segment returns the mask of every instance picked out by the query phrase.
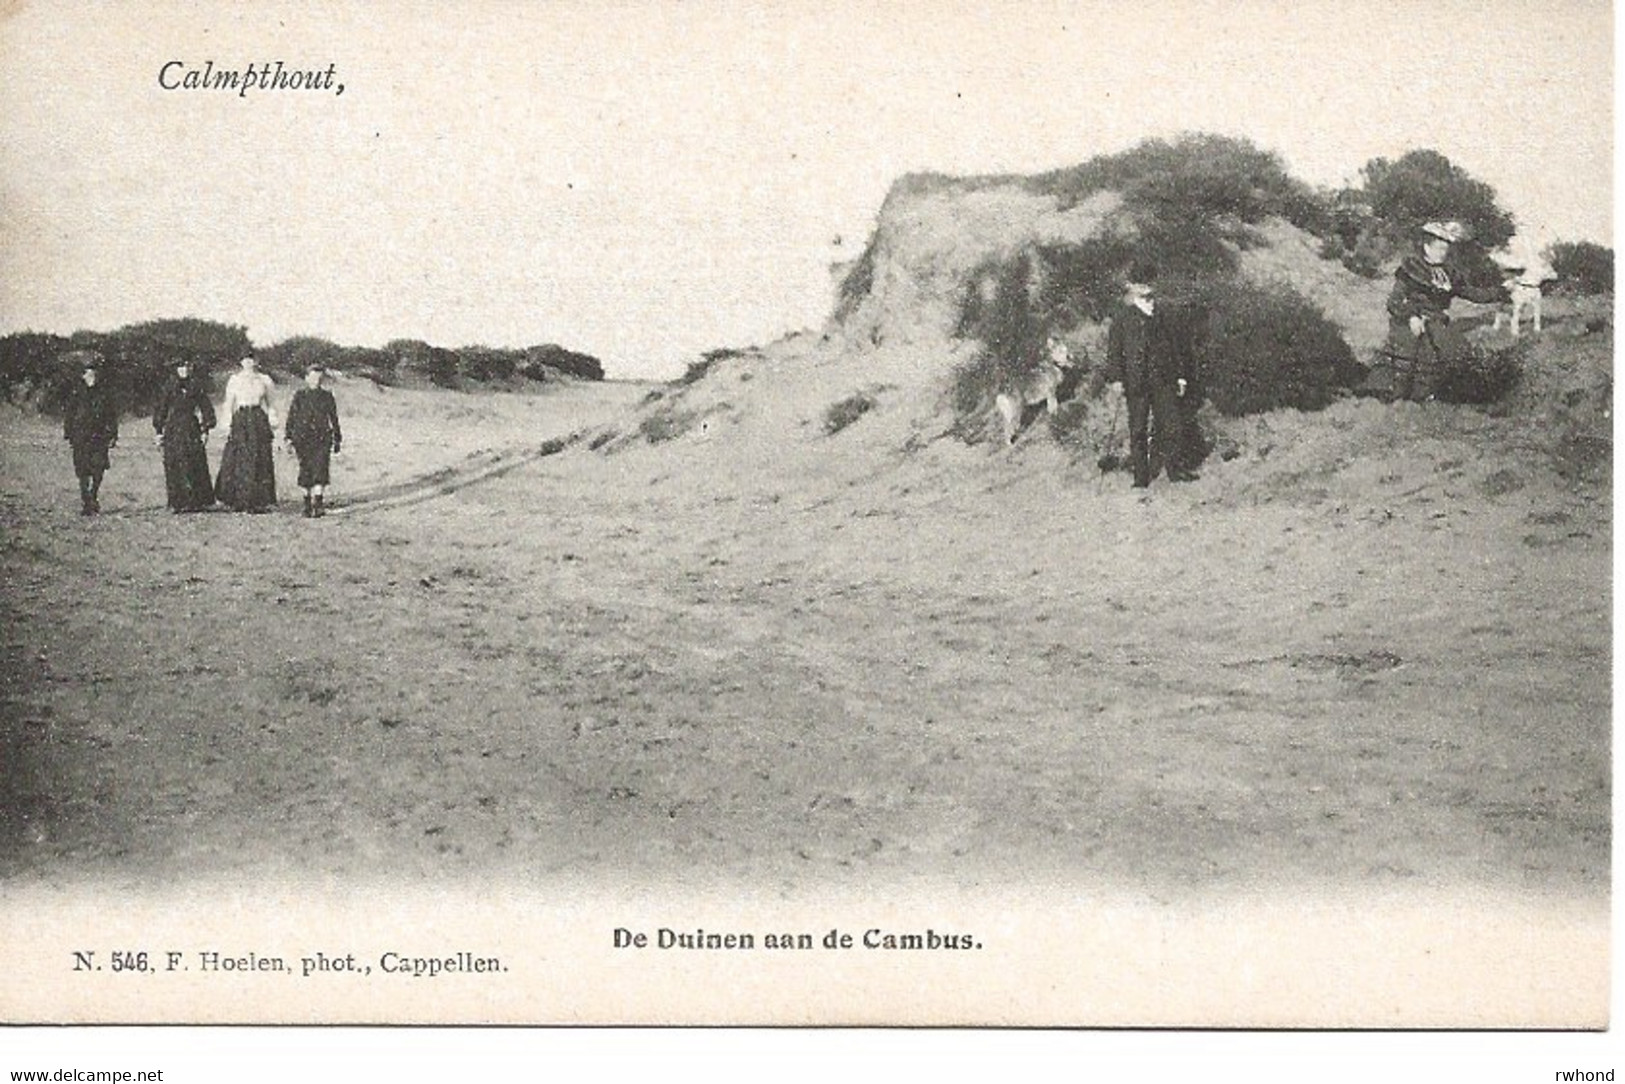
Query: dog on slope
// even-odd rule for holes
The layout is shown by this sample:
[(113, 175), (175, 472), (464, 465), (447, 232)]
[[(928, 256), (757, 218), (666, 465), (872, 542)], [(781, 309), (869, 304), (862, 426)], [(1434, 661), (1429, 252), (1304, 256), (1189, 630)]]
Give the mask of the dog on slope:
[(1495, 314), (1494, 329), (1499, 330), (1510, 316), (1510, 332), (1515, 338), (1519, 335), (1520, 325), (1527, 315), (1535, 333), (1541, 332), (1541, 306), (1544, 285), (1557, 277), (1555, 271), (1544, 257), (1533, 251), (1532, 245), (1520, 244), (1502, 253), (1493, 254), (1491, 258), (1500, 268), (1504, 276), (1503, 283), (1510, 300), (1510, 312), (1503, 309)]
[(1060, 339), (1051, 336), (1046, 345), (1046, 357), (1035, 372), (1030, 375), (1017, 387), (1000, 393), (995, 397), (995, 405), (1001, 418), (1005, 443), (1008, 447), (1013, 444), (1021, 428), (1027, 407), (1043, 403), (1051, 416), (1059, 410), (1059, 396), (1062, 385), (1073, 365), (1068, 348)]
[(1541, 326), (1542, 283), (1538, 281), (1529, 281), (1524, 274), (1507, 278), (1504, 283), (1510, 297), (1510, 314), (1503, 310), (1495, 312), (1494, 329), (1499, 330), (1505, 321), (1510, 321), (1510, 332), (1513, 337), (1519, 336), (1520, 321), (1526, 312), (1529, 316), (1533, 331), (1539, 334)]

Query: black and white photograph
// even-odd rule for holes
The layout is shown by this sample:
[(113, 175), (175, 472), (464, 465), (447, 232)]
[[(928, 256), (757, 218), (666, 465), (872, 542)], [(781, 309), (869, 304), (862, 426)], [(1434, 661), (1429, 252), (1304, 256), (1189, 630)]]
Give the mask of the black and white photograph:
[(550, 1025), (1542, 1032), (1568, 1060), (1520, 1047), (1476, 1079), (1608, 1079), (1611, 970), (1614, 9), (1599, 0), (1067, 0), (985, 3), (711, 0), (188, 3), (0, 3), (0, 1020), (13, 1025)]

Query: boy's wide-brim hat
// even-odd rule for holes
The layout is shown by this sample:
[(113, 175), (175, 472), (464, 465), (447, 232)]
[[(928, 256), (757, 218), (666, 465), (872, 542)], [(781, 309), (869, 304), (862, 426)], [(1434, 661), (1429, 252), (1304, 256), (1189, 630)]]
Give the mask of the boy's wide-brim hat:
[(1433, 221), (1425, 224), (1422, 228), (1422, 232), (1426, 235), (1440, 239), (1455, 244), (1466, 239), (1466, 230), (1459, 222), (1451, 221), (1445, 222)]

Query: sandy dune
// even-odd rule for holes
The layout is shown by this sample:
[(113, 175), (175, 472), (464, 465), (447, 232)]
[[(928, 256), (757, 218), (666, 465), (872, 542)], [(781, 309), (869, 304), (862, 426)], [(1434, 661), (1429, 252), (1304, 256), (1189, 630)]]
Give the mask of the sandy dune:
[[(140, 423), (130, 421), (96, 521), (76, 516), (65, 448), (46, 421), (4, 416), (6, 814), (0, 870), (12, 882), (85, 878), (136, 884), (245, 872), (432, 882), (476, 876), (758, 885), (769, 891), (910, 880), (1088, 882), (1169, 899), (1220, 889), (1471, 885), (1523, 893), (1605, 893), (1609, 834), (1610, 493), (1502, 440), (1504, 424), (1472, 408), (1343, 402), (1321, 416), (1250, 421), (1278, 434), (1187, 487), (1159, 486), (1144, 502), (1033, 433), (1010, 454), (929, 437), (904, 390), (834, 437), (819, 430), (819, 410), (862, 374), (850, 362), (806, 360), (799, 378), (720, 412), (706, 406), (792, 365), (769, 351), (633, 413), (648, 388), (580, 385), (527, 397), (337, 388), (348, 436), (329, 519), (307, 524), (287, 498), (278, 515), (173, 517), (162, 510), (161, 467)], [(715, 421), (651, 445), (632, 423), (674, 400)]]

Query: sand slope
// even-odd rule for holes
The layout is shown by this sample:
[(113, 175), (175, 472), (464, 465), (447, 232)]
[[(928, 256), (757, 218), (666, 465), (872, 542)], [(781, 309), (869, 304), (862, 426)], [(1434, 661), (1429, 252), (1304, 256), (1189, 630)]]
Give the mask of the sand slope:
[[(9, 413), (3, 422), (6, 802), (0, 869), (10, 880), (90, 876), (140, 882), (245, 871), (436, 880), (477, 875), (755, 884), (787, 892), (811, 884), (1051, 878), (1114, 885), (1162, 898), (1229, 887), (1475, 885), (1520, 892), (1603, 892), (1608, 856), (1611, 505), (1605, 457), (1568, 461), (1557, 425), (1468, 408), (1344, 402), (1317, 416), (1272, 415), (1236, 423), (1235, 458), (1209, 464), (1200, 483), (1131, 495), (1124, 477), (1074, 463), (1035, 429), (1010, 453), (942, 437), (939, 393), (915, 374), (941, 363), (906, 351), (840, 352), (808, 336), (721, 363), (687, 389), (581, 385), (523, 398), (337, 388), (348, 434), (331, 517), (168, 516), (156, 453), (131, 422), (96, 521), (76, 516), (65, 448), (46, 423)], [(834, 436), (822, 427), (826, 407), (859, 388), (876, 389), (877, 407)], [(1547, 340), (1564, 358), (1611, 349), (1577, 320)]]

